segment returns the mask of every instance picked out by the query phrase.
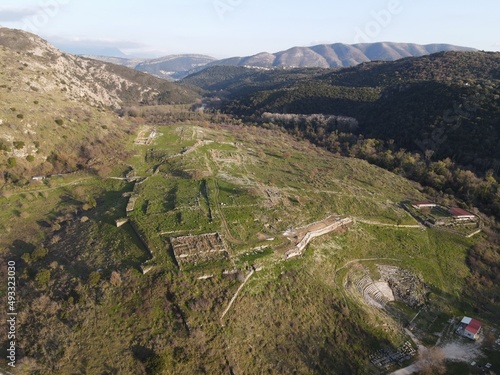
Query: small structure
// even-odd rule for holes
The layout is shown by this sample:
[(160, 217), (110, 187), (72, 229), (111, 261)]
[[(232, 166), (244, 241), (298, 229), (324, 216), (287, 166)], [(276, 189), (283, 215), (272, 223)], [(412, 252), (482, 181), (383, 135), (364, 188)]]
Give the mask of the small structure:
[(219, 233), (209, 233), (195, 236), (185, 236), (170, 238), (170, 242), (172, 246), (175, 258), (181, 270), (185, 264), (198, 264), (209, 261), (228, 259), (229, 256), (225, 242)]
[(481, 329), (481, 323), (478, 321), (472, 318), (468, 317), (464, 317), (460, 323), (458, 329), (457, 328), (457, 333), (463, 336), (473, 340), (477, 340), (479, 336)]
[(140, 264), (142, 265), (140, 266), (142, 271), (143, 275), (145, 275), (153, 269), (153, 266), (151, 265)]
[(467, 211), (464, 210), (460, 208), (451, 208), (448, 212), (453, 218), (454, 219), (460, 221), (471, 220), (475, 220), (476, 216)]
[(120, 227), (129, 222), (129, 218), (119, 218), (121, 219), (116, 219), (115, 221), (116, 227)]
[[(291, 249), (285, 253), (285, 259), (289, 259), (297, 256), (301, 256), (306, 247), (313, 238), (319, 237), (349, 225), (353, 224), (353, 219), (349, 217), (342, 219), (336, 218), (335, 222), (330, 224), (325, 227), (307, 232), (300, 242), (297, 243), (294, 248)], [(315, 225), (311, 225), (312, 228)]]
[(423, 202), (413, 202), (411, 203), (413, 207), (417, 209), (428, 208), (433, 208), (437, 206), (437, 204), (431, 202), (427, 202), (425, 201)]
[(130, 197), (126, 208), (126, 212), (128, 213), (133, 211), (134, 209), (137, 198), (138, 197), (133, 195), (131, 196)]

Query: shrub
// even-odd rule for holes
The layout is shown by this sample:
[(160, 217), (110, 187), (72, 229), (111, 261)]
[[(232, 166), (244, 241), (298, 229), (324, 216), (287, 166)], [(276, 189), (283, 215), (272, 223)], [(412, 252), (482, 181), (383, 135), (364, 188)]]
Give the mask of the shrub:
[(10, 148), (8, 144), (5, 140), (1, 139), (0, 140), (0, 151), (3, 151), (10, 152)]
[(129, 109), (127, 114), (128, 114), (129, 117), (134, 117), (134, 118), (139, 116), (139, 113), (137, 109), (133, 108), (132, 108), (130, 109)]
[(32, 162), (36, 159), (35, 158), (33, 155), (28, 155), (26, 158), (27, 161)]
[(10, 157), (9, 159), (8, 157), (7, 163), (7, 167), (9, 168), (13, 168), (17, 165), (17, 161), (16, 158), (12, 157)]
[(59, 126), (63, 125), (64, 121), (61, 119), (57, 119), (55, 120), (56, 124), (61, 125)]
[(115, 271), (113, 271), (110, 278), (110, 282), (112, 285), (117, 287), (121, 285), (122, 283), (121, 277), (119, 273)]
[(19, 150), (20, 149), (21, 149), (25, 147), (25, 143), (21, 141), (14, 141), (13, 144), (15, 148)]
[(24, 117), (24, 115), (22, 114), (17, 114), (17, 118), (19, 119), (23, 119)]
[(34, 262), (44, 259), (47, 256), (48, 252), (47, 248), (40, 246), (35, 249), (31, 255), (31, 260)]

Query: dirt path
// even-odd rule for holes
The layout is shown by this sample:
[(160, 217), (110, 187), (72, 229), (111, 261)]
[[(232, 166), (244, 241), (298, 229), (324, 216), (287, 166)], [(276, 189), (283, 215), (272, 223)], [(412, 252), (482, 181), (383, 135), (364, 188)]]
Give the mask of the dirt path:
[(215, 209), (221, 219), (221, 221), (225, 234), (226, 239), (230, 242), (237, 244), (243, 244), (244, 242), (235, 238), (230, 231), (230, 230), (223, 212), (222, 212), (220, 203), (219, 194), (219, 189), (218, 185), (217, 180), (214, 180), (214, 195), (213, 197), (214, 201)]
[(256, 271), (252, 269), (252, 270), (247, 276), (244, 281), (239, 287), (234, 295), (230, 301), (227, 307), (222, 314), (220, 319), (221, 321), (221, 326), (224, 326), (223, 319), (232, 306), (238, 296), (238, 295), (243, 288), (247, 282), (255, 272)]
[(94, 178), (89, 176), (87, 177), (83, 177), (71, 182), (66, 183), (53, 187), (43, 189), (29, 190), (28, 189), (17, 192), (13, 192), (12, 196), (13, 195), (18, 195), (28, 193), (41, 193), (43, 192), (56, 190), (61, 188), (69, 186), (76, 185), (86, 180), (88, 180)]

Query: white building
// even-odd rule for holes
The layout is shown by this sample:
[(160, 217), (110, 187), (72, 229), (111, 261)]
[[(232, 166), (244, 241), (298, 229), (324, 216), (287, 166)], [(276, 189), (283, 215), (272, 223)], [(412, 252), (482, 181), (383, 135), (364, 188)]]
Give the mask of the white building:
[(481, 329), (481, 323), (478, 321), (472, 318), (468, 317), (464, 317), (461, 322), (458, 331), (462, 336), (469, 338), (473, 340), (477, 340), (479, 336)]

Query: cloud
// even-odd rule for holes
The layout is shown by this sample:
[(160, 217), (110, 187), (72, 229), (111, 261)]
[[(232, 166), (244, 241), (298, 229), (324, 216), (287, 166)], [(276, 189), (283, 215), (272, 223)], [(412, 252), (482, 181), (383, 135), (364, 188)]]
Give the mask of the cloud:
[(65, 37), (53, 36), (45, 35), (44, 38), (61, 50), (68, 53), (80, 55), (95, 55), (121, 57), (125, 57), (130, 54), (134, 55), (138, 54), (148, 57), (151, 55), (158, 56), (158, 54), (153, 52), (149, 46), (143, 43), (133, 41), (105, 39), (96, 39), (73, 37), (69, 38)]
[(40, 12), (38, 8), (28, 8), (20, 9), (8, 8), (4, 8), (0, 7), (0, 22), (4, 22), (11, 23), (19, 22), (23, 20), (28, 17), (36, 15)]
[(137, 42), (124, 40), (102, 39), (98, 39), (84, 38), (74, 37), (68, 38), (56, 36), (47, 36), (47, 40), (55, 44), (72, 45), (82, 47), (99, 47), (106, 48), (113, 47), (122, 49), (138, 49), (147, 46), (143, 43)]

